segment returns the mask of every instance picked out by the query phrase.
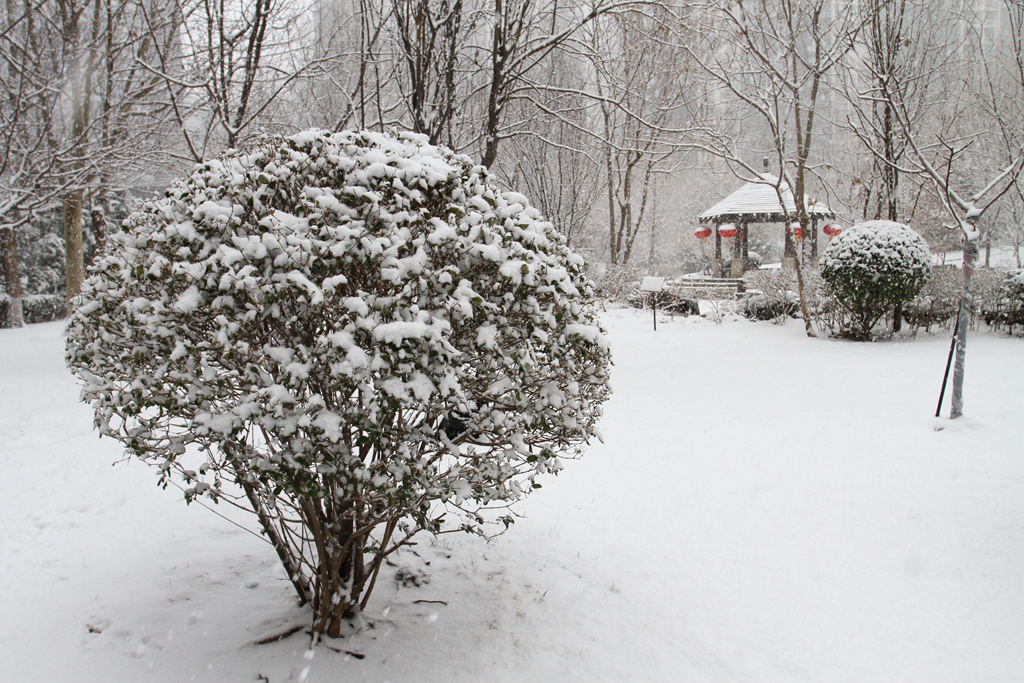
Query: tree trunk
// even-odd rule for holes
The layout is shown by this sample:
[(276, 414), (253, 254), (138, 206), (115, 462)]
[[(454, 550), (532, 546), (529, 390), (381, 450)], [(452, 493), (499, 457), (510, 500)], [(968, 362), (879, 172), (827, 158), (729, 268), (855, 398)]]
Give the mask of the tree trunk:
[(83, 192), (79, 189), (67, 193), (63, 200), (63, 215), (65, 248), (66, 302), (68, 315), (73, 310), (75, 298), (80, 294), (84, 273), (82, 238), (82, 218)]
[(503, 107), (503, 96), (506, 61), (508, 57), (508, 48), (502, 26), (503, 10), (503, 0), (495, 0), (494, 7), (495, 24), (493, 30), (491, 58), (491, 80), (489, 84), (484, 136), (485, 140), (485, 148), (481, 163), (488, 168), (492, 167), (497, 160), (501, 111)]
[[(804, 294), (804, 282), (800, 256), (796, 255), (796, 249), (794, 249), (794, 255), (793, 260), (795, 268), (798, 290), (798, 298), (806, 333), (809, 338), (815, 336), (814, 330), (807, 306)], [(793, 242), (789, 237), (789, 232), (787, 229), (787, 240), (791, 243)]]
[(972, 223), (970, 233), (965, 241), (963, 255), (963, 286), (959, 312), (957, 319), (955, 361), (953, 375), (952, 400), (950, 418), (954, 419), (960, 417), (963, 411), (963, 399), (962, 395), (965, 369), (965, 355), (967, 339), (967, 332), (971, 303), (971, 294), (970, 285), (978, 253), (978, 240), (976, 228)]
[[(70, 83), (71, 147), (73, 151), (68, 170), (78, 173), (82, 171), (86, 156), (90, 100), (93, 93), (92, 53), (80, 47), (80, 15), (71, 11), (66, 17), (62, 32), (66, 47), (72, 58), (69, 76)], [(65, 285), (66, 309), (69, 316), (74, 306), (73, 302), (80, 293), (84, 270), (82, 240), (82, 218), (84, 190), (80, 187), (68, 191), (62, 199), (65, 251)], [(80, 178), (74, 182), (79, 183), (84, 179)]]
[(784, 223), (784, 239), (783, 262), (785, 263), (785, 258), (796, 259), (797, 253), (796, 246), (789, 223)]
[(91, 226), (95, 243), (95, 247), (93, 252), (89, 261), (89, 265), (103, 254), (105, 250), (107, 229), (107, 223), (105, 217), (105, 213), (102, 208), (96, 207), (91, 212)]
[(24, 327), (21, 282), (18, 255), (16, 234), (13, 228), (0, 229), (0, 250), (2, 254), (5, 288), (9, 299), (7, 317), (7, 327)]

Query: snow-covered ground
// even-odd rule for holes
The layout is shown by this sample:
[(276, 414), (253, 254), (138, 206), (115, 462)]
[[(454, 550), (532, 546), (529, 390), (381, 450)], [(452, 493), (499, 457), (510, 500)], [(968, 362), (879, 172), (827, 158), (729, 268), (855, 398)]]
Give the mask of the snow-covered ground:
[(615, 308), (605, 315), (615, 355), (614, 393), (602, 427), (606, 438), (519, 508), (527, 516), (491, 544), (465, 535), (427, 539), (397, 562), (428, 581), (419, 586), (382, 582), (369, 606), (365, 631), (331, 645), (360, 657), (319, 646), (310, 657), (302, 633), (265, 646), (253, 642), (302, 622), (269, 545), (201, 507), (182, 505), (179, 492), (158, 490), (153, 472), (137, 462), (121, 462), (116, 442), (98, 440), (62, 359), (61, 325), (49, 324), (0, 333), (0, 681), (445, 681), (1024, 681), (1024, 341), (974, 333), (968, 347), (965, 418), (956, 422), (931, 418), (949, 342), (945, 336), (869, 344), (807, 339), (801, 325), (663, 318), (652, 333), (649, 313)]

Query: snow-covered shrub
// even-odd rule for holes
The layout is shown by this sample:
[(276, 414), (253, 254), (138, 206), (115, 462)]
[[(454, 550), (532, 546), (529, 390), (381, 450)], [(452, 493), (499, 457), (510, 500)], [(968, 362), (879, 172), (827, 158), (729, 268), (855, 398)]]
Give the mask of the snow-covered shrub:
[(903, 306), (903, 319), (916, 328), (924, 327), (927, 332), (931, 331), (932, 326), (938, 326), (949, 329), (955, 321), (962, 296), (963, 276), (960, 267), (952, 265), (941, 265), (933, 267), (928, 281), (916, 296)]
[[(934, 324), (946, 329), (951, 329), (955, 324), (963, 292), (963, 273), (961, 267), (956, 265), (934, 266), (929, 280), (915, 298), (904, 306), (904, 319), (916, 327), (924, 327), (928, 332)], [(1012, 284), (1014, 272), (998, 268), (982, 267), (976, 269), (972, 275), (970, 320), (972, 327), (982, 320), (998, 328), (1010, 322), (1014, 316), (1014, 298)]]
[(499, 192), (486, 169), (412, 134), (310, 132), (267, 140), (254, 149), (207, 162), (130, 216), (108, 242), (108, 253), (94, 265), (68, 329), (67, 358), (93, 408), (100, 433), (123, 441), (129, 452), (159, 468), (161, 483), (181, 481), (187, 498), (231, 499), (253, 510), (301, 600), (313, 607), (313, 632), (340, 633), (344, 621), (364, 606), (385, 557), (421, 530), (440, 531), (447, 513), (460, 520), (463, 529), (482, 533), (485, 521), (511, 523), (512, 517), (490, 515), (540, 486), (535, 477), (557, 470), (593, 436), (608, 389), (610, 353), (594, 310), (583, 262), (521, 194)]
[(1010, 271), (1003, 276), (998, 296), (994, 302), (983, 312), (987, 323), (997, 328), (1005, 326), (1010, 334), (1014, 334), (1014, 328), (1018, 326), (1024, 328), (1024, 268)]
[[(24, 322), (29, 324), (53, 321), (64, 317), (66, 309), (65, 299), (63, 295), (35, 294), (23, 296), (22, 301), (22, 306)], [(0, 328), (6, 327), (8, 323), (9, 297), (5, 294), (0, 294)]]
[(868, 339), (873, 326), (886, 312), (898, 304), (912, 299), (927, 281), (930, 271), (930, 254), (926, 242), (919, 234), (902, 224), (880, 220), (862, 223), (842, 233), (831, 241), (821, 257), (821, 275), (830, 290), (850, 315), (849, 325), (841, 332), (857, 339)]
[(820, 268), (808, 268), (803, 271), (805, 304), (816, 325), (823, 331), (831, 335), (837, 334), (843, 329), (848, 326), (849, 314), (846, 309), (842, 306), (821, 275)]
[(627, 302), (630, 296), (638, 291), (641, 273), (637, 267), (627, 264), (607, 264), (594, 275), (594, 292), (596, 296), (612, 301)]
[[(65, 259), (63, 235), (55, 232), (40, 232), (37, 225), (30, 225), (19, 231), (19, 252), (21, 271), (24, 277), (24, 290), (31, 293), (52, 294), (63, 294), (65, 286)], [(58, 227), (63, 227), (58, 222)]]
[[(980, 267), (973, 272), (971, 283), (971, 325), (976, 325), (981, 319), (992, 324), (1000, 317), (1000, 313), (1004, 307), (1004, 286), (1007, 280), (1007, 270), (988, 267)], [(961, 278), (962, 284), (962, 270), (960, 270)]]
[(745, 317), (755, 320), (773, 320), (780, 322), (788, 317), (796, 315), (799, 309), (797, 293), (797, 283), (793, 272), (785, 269), (775, 268), (748, 272), (744, 276), (744, 280), (749, 292), (748, 296), (744, 298), (740, 309)]
[(643, 309), (655, 305), (657, 310), (673, 314), (684, 315), (699, 315), (699, 307), (697, 299), (688, 293), (684, 292), (668, 283), (665, 288), (658, 292), (642, 292), (637, 284), (625, 297), (626, 303), (633, 307)]
[(1016, 269), (1009, 273), (1004, 284), (1004, 295), (1007, 306), (1007, 321), (1010, 327), (1010, 331), (1012, 334), (1014, 325), (1018, 325), (1024, 327), (1024, 269)]

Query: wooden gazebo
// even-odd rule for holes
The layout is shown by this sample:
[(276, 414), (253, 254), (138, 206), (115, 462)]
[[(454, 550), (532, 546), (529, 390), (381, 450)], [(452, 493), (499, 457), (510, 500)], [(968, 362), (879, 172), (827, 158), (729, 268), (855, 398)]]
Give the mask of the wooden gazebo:
[[(722, 231), (729, 236), (735, 230), (730, 269), (730, 276), (740, 277), (748, 264), (748, 249), (747, 242), (749, 223), (783, 223), (785, 241), (784, 258), (794, 258), (796, 253), (793, 236), (786, 223), (795, 220), (796, 208), (792, 193), (785, 181), (780, 185), (781, 192), (777, 192), (778, 178), (762, 172), (760, 182), (748, 182), (698, 216), (698, 222), (712, 226), (715, 246), (715, 255), (713, 265), (714, 276), (722, 277)], [(812, 259), (817, 257), (818, 221), (834, 218), (835, 214), (824, 204), (809, 202), (807, 208), (811, 221), (811, 234), (807, 236)], [(785, 208), (779, 198), (781, 193)]]

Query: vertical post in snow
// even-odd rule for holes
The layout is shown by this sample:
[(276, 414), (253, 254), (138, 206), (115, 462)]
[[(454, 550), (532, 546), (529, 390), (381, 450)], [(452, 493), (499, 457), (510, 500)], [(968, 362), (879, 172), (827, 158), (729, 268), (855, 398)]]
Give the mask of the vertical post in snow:
[(936, 419), (940, 416), (941, 408), (946, 388), (950, 369), (953, 361), (957, 338), (955, 334), (952, 337), (946, 365), (935, 414)]
[(652, 311), (652, 315), (654, 331), (657, 329), (656, 308), (656, 304), (658, 293), (664, 289), (666, 279), (662, 277), (646, 276), (641, 281), (640, 291), (649, 293)]
[(953, 373), (953, 381), (950, 418), (955, 419), (961, 416), (963, 411), (963, 387), (965, 367), (965, 353), (967, 338), (967, 329), (969, 320), (971, 303), (971, 281), (978, 253), (978, 245), (977, 216), (968, 214), (963, 255), (963, 286), (960, 306), (957, 319), (955, 361)]

